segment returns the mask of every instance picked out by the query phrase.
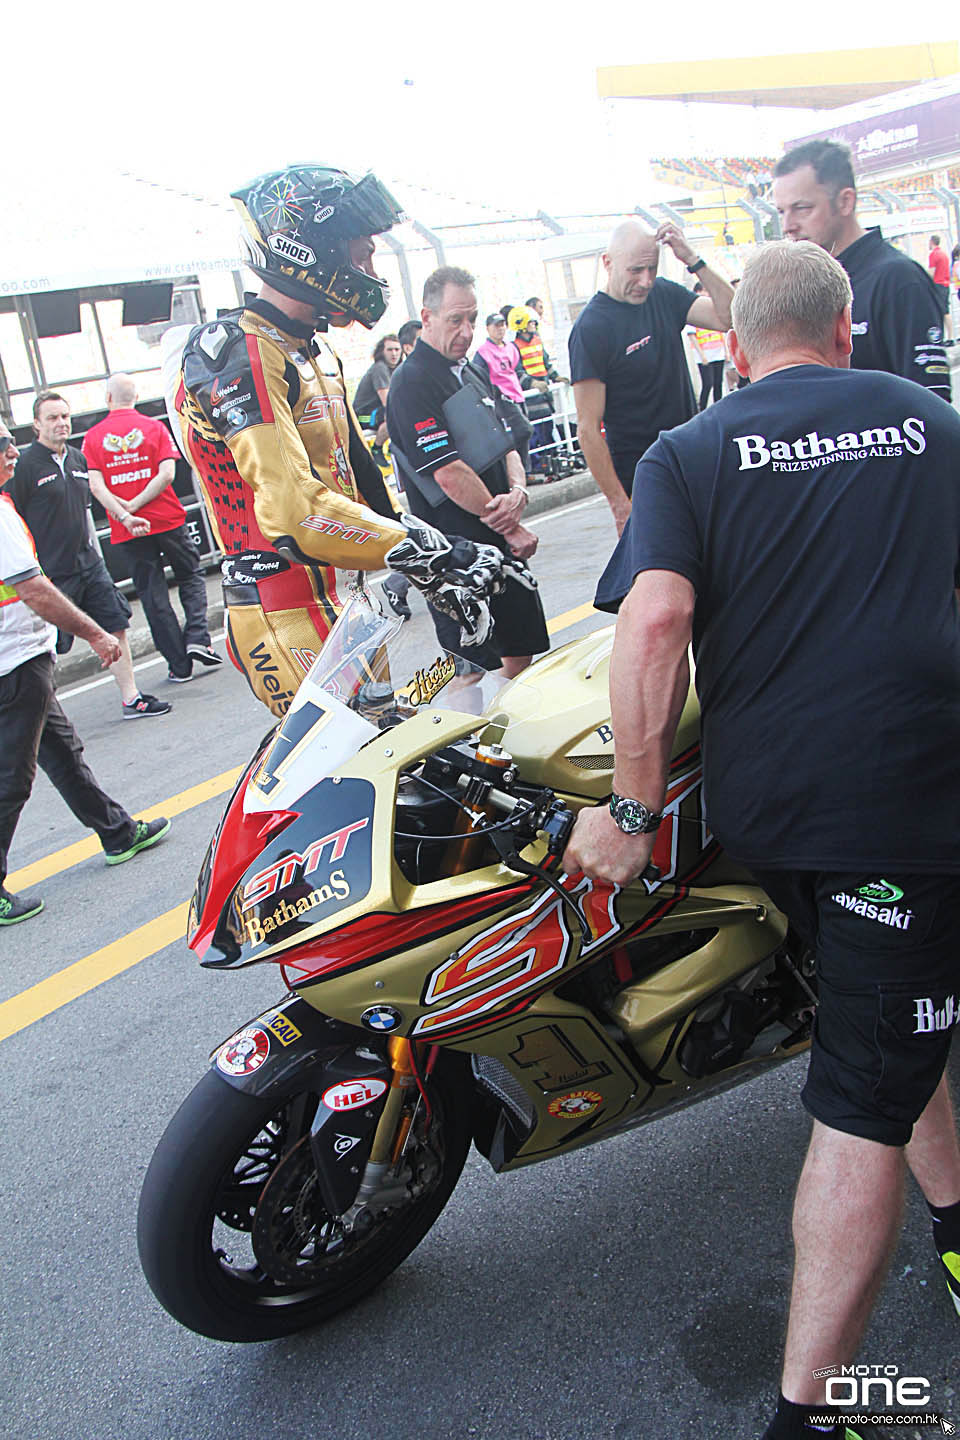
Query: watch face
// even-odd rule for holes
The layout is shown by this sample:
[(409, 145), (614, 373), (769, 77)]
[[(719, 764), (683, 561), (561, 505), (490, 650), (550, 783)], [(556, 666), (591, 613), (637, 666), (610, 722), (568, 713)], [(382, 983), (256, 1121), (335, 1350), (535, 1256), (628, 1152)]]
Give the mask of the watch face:
[(620, 829), (627, 834), (636, 834), (642, 832), (650, 817), (650, 812), (642, 802), (626, 798), (621, 800), (617, 803), (614, 813), (615, 820)]

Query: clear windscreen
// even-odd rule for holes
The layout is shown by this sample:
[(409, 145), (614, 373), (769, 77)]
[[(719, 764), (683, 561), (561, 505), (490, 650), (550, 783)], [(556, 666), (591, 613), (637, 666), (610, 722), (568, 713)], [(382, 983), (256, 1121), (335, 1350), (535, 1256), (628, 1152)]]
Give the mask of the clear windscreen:
[(487, 743), (499, 742), (507, 726), (533, 718), (540, 697), (517, 680), (508, 680), (501, 671), (487, 671), (440, 647), (430, 616), (419, 604), (408, 621), (387, 613), (372, 592), (355, 585), (321, 652), (305, 677), (281, 725), (248, 782), (244, 810), (275, 809), (331, 773), (384, 730), (396, 726), (428, 707), (474, 718)]

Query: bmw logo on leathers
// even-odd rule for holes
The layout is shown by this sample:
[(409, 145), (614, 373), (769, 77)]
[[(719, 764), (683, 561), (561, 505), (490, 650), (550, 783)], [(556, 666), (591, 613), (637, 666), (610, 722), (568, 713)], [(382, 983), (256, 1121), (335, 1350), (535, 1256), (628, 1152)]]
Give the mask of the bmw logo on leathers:
[(361, 1015), (361, 1023), (371, 1030), (383, 1033), (395, 1031), (402, 1022), (402, 1013), (390, 1005), (377, 1005), (368, 1008)]

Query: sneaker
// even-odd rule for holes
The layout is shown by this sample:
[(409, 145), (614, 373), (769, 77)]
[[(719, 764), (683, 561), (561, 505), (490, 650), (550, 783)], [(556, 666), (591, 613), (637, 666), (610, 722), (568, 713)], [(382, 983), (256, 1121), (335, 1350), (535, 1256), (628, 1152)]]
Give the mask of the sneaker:
[(389, 607), (395, 615), (405, 621), (411, 618), (412, 614), (407, 598), (408, 585), (404, 586), (399, 577), (388, 576), (382, 583), (381, 587), (385, 599)]
[(192, 669), (186, 675), (179, 675), (168, 669), (167, 680), (171, 683), (176, 683), (178, 684), (190, 682), (194, 677)]
[(191, 644), (186, 647), (186, 652), (189, 658), (199, 661), (204, 666), (213, 668), (221, 666), (224, 660), (212, 647), (198, 644)]
[(37, 898), (27, 898), (13, 895), (0, 886), (0, 925), (12, 925), (28, 919), (40, 913), (44, 908), (44, 900)]
[(940, 1257), (946, 1271), (946, 1281), (949, 1294), (958, 1313), (960, 1316), (960, 1254), (955, 1251), (947, 1250)]
[(167, 834), (171, 827), (171, 821), (163, 816), (149, 822), (137, 821), (132, 842), (122, 851), (105, 851), (106, 864), (113, 865), (125, 862), (143, 850), (151, 847)]
[(170, 712), (172, 708), (170, 704), (151, 695), (141, 693), (132, 701), (128, 703), (124, 702), (122, 706), (123, 718), (128, 719), (146, 718), (164, 715)]

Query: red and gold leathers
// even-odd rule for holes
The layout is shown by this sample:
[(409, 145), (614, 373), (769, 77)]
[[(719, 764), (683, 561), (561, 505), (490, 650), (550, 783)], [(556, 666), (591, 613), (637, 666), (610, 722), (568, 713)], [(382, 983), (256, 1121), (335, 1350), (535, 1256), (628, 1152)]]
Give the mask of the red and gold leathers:
[(210, 322), (192, 334), (185, 349), (177, 404), (185, 446), (199, 480), (216, 540), (229, 559), (223, 568), (229, 652), (260, 700), (281, 717), (339, 613), (334, 567), (357, 570), (381, 567), (386, 552), (406, 535), (389, 501), (381, 477), (362, 440), (346, 395), (340, 363), (326, 342), (260, 301), (251, 309)]

